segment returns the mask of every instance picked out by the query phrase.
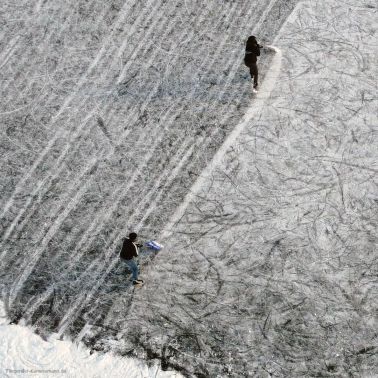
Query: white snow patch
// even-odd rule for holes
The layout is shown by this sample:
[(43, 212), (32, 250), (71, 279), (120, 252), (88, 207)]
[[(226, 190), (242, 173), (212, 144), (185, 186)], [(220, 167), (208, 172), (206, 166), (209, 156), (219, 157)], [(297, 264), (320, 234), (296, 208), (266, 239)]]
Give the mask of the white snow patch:
[(105, 354), (96, 353), (90, 354), (89, 350), (81, 343), (74, 343), (68, 340), (59, 341), (54, 334), (46, 341), (32, 332), (30, 328), (20, 325), (10, 325), (7, 320), (3, 302), (0, 300), (0, 377), (33, 377), (37, 378), (62, 377), (76, 377), (85, 378), (106, 377), (118, 378), (116, 377), (139, 378), (158, 377), (162, 378), (181, 377), (178, 373), (161, 371), (159, 366), (148, 367), (145, 363), (135, 359), (118, 357), (109, 353)]

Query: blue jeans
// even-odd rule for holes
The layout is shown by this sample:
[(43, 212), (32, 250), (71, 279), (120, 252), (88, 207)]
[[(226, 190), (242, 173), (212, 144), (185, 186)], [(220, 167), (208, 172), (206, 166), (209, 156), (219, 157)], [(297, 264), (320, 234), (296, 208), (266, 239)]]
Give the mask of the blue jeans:
[(132, 273), (132, 278), (133, 280), (137, 280), (138, 278), (138, 267), (136, 261), (133, 259), (129, 260), (123, 259), (121, 259), (122, 262), (126, 264), (131, 271)]

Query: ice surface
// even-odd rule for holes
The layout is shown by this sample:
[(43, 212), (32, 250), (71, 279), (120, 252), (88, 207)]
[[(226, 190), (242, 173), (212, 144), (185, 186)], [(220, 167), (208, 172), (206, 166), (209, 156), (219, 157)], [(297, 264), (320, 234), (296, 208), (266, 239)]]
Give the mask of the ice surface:
[[(172, 220), (175, 226), (167, 231), (166, 252), (158, 256), (148, 273), (150, 282), (135, 300), (131, 311), (141, 324), (141, 317), (149, 327), (139, 329), (145, 340), (152, 334), (164, 345), (172, 345), (171, 358), (179, 361), (190, 370), (222, 375), (299, 377), (328, 374), (374, 376), (378, 373), (376, 341), (378, 292), (377, 278), (377, 172), (377, 47), (376, 40), (377, 24), (376, 9), (367, 3), (354, 5), (336, 1), (300, 2), (273, 43), (282, 50), (282, 68), (276, 85), (260, 111), (256, 112), (236, 142), (222, 152), (195, 184), (179, 212)], [(145, 302), (149, 304), (150, 313), (145, 312)]]
[[(1, 157), (2, 228), (0, 283), (8, 317), (16, 323), (21, 319), (45, 338), (53, 332), (70, 335), (93, 349), (160, 360), (162, 369), (177, 369), (190, 376), (270, 376), (291, 377), (340, 375), (375, 376), (377, 364), (377, 160), (377, 10), (374, 1), (347, 2), (336, 0), (301, 2), (287, 19), (296, 2), (264, 1), (205, 2), (129, 1), (93, 2), (4, 2), (0, 5), (4, 21), (1, 37)], [(129, 286), (127, 272), (117, 268), (117, 247), (121, 238), (133, 227), (145, 238), (160, 240), (165, 247), (158, 255), (145, 253), (141, 259), (144, 288), (133, 291)], [(265, 81), (255, 99), (251, 101), (250, 84), (242, 59), (245, 37), (252, 33), (277, 47), (283, 56), (264, 54), (259, 62)], [(224, 146), (209, 165), (222, 142)], [(281, 70), (277, 78), (278, 57)]]

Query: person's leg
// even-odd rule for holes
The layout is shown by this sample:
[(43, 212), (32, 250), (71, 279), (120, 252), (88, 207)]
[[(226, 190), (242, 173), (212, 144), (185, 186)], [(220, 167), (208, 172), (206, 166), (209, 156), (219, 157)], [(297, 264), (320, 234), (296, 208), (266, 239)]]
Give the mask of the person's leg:
[(250, 65), (249, 68), (251, 79), (251, 81), (254, 77), (254, 70), (252, 65)]
[(252, 63), (250, 67), (251, 79), (253, 76), (254, 82), (253, 86), (255, 89), (258, 85), (258, 72), (257, 63)]
[(135, 260), (126, 260), (126, 262), (132, 273), (132, 280), (134, 281), (138, 279), (138, 271), (137, 262), (136, 264)]

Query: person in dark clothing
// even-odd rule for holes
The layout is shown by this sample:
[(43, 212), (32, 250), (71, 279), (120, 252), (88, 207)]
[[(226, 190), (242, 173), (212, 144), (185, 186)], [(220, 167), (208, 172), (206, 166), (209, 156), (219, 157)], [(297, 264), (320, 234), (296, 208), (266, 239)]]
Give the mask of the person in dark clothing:
[(137, 244), (137, 234), (133, 232), (129, 234), (129, 238), (126, 238), (123, 242), (122, 248), (120, 254), (120, 260), (128, 266), (132, 273), (132, 279), (134, 285), (138, 284), (143, 283), (143, 280), (138, 279), (138, 267), (135, 258), (138, 257), (140, 244)]
[(258, 44), (256, 39), (255, 36), (249, 36), (246, 45), (244, 62), (247, 67), (249, 67), (251, 78), (254, 80), (253, 87), (256, 91), (257, 90), (258, 84), (258, 73), (257, 60), (257, 56), (260, 56), (260, 48), (262, 48), (262, 46)]

